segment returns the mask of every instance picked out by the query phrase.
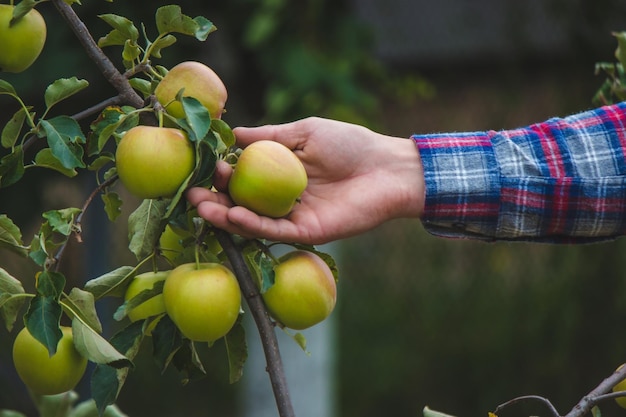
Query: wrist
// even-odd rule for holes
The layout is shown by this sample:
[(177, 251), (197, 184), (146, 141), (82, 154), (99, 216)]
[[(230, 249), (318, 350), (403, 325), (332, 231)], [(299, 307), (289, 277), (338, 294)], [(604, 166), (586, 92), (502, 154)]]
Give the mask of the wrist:
[(393, 147), (393, 154), (391, 158), (393, 162), (394, 180), (397, 187), (397, 201), (395, 205), (399, 211), (395, 217), (402, 218), (420, 218), (424, 212), (425, 190), (424, 170), (418, 149), (413, 140), (404, 138), (392, 138), (398, 143)]

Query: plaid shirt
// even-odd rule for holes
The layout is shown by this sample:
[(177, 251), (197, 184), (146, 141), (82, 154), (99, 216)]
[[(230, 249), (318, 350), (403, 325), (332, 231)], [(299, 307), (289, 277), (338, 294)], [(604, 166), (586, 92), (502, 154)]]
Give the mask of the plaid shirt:
[(584, 243), (610, 239), (626, 234), (626, 101), (563, 118), (554, 118), (545, 122), (514, 130), (464, 133), (417, 135), (412, 136), (419, 150), (425, 171), (426, 191), (425, 208), (422, 221), (427, 231), (438, 236), (470, 238), (489, 240), (521, 240), (568, 243)]

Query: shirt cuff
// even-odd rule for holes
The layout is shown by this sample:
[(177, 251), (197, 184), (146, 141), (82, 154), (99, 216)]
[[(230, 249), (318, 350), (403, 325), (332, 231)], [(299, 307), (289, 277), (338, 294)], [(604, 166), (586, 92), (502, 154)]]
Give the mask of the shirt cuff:
[(422, 222), (426, 230), (431, 234), (444, 237), (495, 240), (500, 209), (500, 176), (490, 134), (486, 132), (467, 132), (469, 133), (415, 135), (411, 137), (418, 149), (423, 164), (426, 188), (424, 212), (422, 218)]

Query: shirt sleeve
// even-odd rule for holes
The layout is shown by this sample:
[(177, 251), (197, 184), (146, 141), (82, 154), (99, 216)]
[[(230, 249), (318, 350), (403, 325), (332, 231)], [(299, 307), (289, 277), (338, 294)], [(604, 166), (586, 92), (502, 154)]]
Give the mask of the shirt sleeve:
[(626, 101), (562, 118), (554, 118), (544, 122), (513, 130), (442, 134), (412, 135), (423, 162), (426, 187), (425, 206), (422, 221), (426, 231), (438, 236), (490, 240), (518, 240), (560, 243), (584, 243), (610, 239), (626, 234)]

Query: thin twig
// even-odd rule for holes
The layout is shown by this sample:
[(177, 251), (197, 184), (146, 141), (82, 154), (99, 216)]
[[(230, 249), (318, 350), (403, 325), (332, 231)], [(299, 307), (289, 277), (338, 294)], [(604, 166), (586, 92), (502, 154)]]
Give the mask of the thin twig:
[(258, 291), (239, 248), (235, 244), (229, 234), (219, 229), (215, 229), (215, 234), (220, 244), (226, 253), (236, 275), (245, 298), (258, 328), (267, 363), (267, 368), (280, 417), (296, 417), (292, 405), (274, 328)]
[(93, 115), (100, 112), (109, 106), (114, 106), (122, 103), (122, 96), (118, 95), (104, 100), (101, 102), (92, 106), (73, 115), (72, 118), (78, 121), (84, 119)]
[(493, 413), (497, 415), (502, 409), (509, 406), (522, 401), (531, 400), (537, 400), (544, 403), (554, 417), (560, 417), (560, 415), (556, 409), (551, 402), (547, 399), (543, 397), (535, 395), (529, 395), (517, 397), (508, 401), (497, 406)]
[[(84, 202), (80, 212), (74, 220), (72, 230), (73, 228), (76, 239), (80, 242), (82, 242), (81, 233), (81, 224), (84, 214), (97, 194), (117, 180), (119, 176), (114, 175), (96, 187)], [(59, 249), (55, 255), (54, 261), (55, 263), (55, 270), (58, 271), (60, 267), (66, 248), (69, 242), (69, 237)]]

